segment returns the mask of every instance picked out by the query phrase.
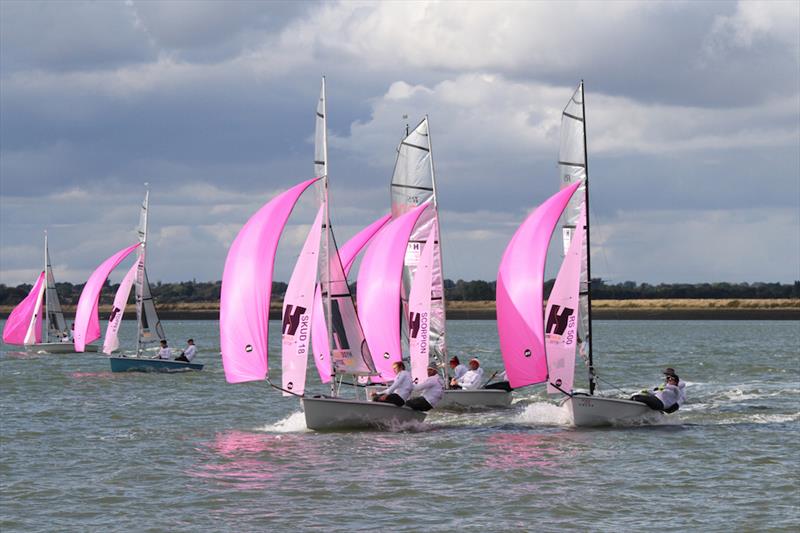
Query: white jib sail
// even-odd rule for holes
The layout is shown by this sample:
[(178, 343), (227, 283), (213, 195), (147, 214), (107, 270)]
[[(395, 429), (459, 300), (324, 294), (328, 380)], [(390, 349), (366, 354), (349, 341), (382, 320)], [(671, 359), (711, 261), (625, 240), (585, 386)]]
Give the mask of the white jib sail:
[[(435, 209), (428, 209), (423, 213), (410, 238), (404, 263), (403, 276), (403, 324), (408, 318), (408, 297), (415, 271), (419, 262), (422, 249), (434, 226), (439, 237), (437, 201), (434, 170), (429, 133), (428, 118), (426, 117), (407, 136), (400, 144), (391, 184), (392, 216), (395, 218), (422, 204), (432, 203)], [(432, 273), (432, 294), (429, 336), (431, 356), (440, 361), (444, 361), (446, 352), (445, 315), (445, 303), (440, 238), (434, 242)], [(401, 330), (404, 338), (408, 335), (407, 325), (402, 325)]]
[(121, 282), (119, 287), (116, 293), (109, 318), (103, 345), (102, 352), (109, 355), (118, 350), (120, 345), (118, 335), (120, 327), (133, 283), (137, 275), (139, 265), (137, 260), (132, 266)]
[[(560, 187), (562, 189), (576, 182), (582, 183), (565, 209), (562, 221), (563, 253), (567, 255), (577, 225), (585, 195), (587, 171), (586, 173), (585, 126), (583, 99), (583, 84), (581, 83), (575, 91), (562, 112), (560, 149), (559, 156)], [(583, 343), (590, 343), (588, 336), (589, 327), (588, 300), (588, 270), (586, 253), (582, 258), (581, 272), (579, 337)], [(585, 233), (582, 242), (587, 242)]]
[(45, 294), (45, 284), (42, 285), (38, 295), (34, 313), (32, 315), (26, 333), (24, 340), (24, 345), (32, 345), (37, 343), (37, 324), (39, 324), (40, 313), (42, 312), (43, 305), (43, 301)]
[(434, 225), (423, 248), (415, 274), (409, 297), (409, 315), (408, 319), (409, 353), (413, 383), (422, 383), (427, 377), (427, 369), (430, 353), (429, 336), (431, 309), (431, 290), (435, 243), (436, 239), (436, 228)]
[(317, 275), (322, 223), (325, 206), (321, 206), (305, 242), (288, 285), (284, 299), (282, 314), (282, 380), (283, 396), (289, 396), (293, 394), (302, 395), (304, 391), (308, 360), (311, 344), (311, 323)]

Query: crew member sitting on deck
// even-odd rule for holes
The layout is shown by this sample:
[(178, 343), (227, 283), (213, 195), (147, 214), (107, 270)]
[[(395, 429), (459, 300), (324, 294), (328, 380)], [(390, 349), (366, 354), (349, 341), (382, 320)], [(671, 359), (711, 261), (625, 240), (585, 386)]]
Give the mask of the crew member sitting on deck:
[[(665, 413), (672, 413), (678, 410), (683, 404), (686, 400), (685, 385), (687, 384), (683, 381), (679, 381), (679, 385), (680, 395), (678, 400), (676, 404), (669, 408), (665, 409)], [(674, 368), (668, 367), (662, 372), (665, 376), (665, 383), (668, 376), (672, 375), (676, 375)], [(663, 384), (653, 388), (653, 391), (663, 390), (664, 386)]]
[(175, 361), (190, 362), (192, 361), (196, 354), (196, 347), (194, 343), (193, 339), (187, 339), (187, 347), (182, 354), (178, 355), (175, 359)]
[(455, 389), (474, 390), (479, 388), (482, 382), (483, 376), (483, 370), (480, 366), (480, 362), (474, 358), (469, 361), (469, 370), (460, 378), (455, 378), (451, 380), (451, 388)]
[(421, 396), (412, 398), (406, 402), (407, 406), (418, 411), (428, 411), (434, 407), (440, 401), (444, 394), (444, 383), (436, 368), (435, 364), (431, 364), (427, 369), (428, 378), (423, 382), (413, 386), (413, 391), (421, 393)]
[(410, 395), (413, 389), (413, 385), (410, 373), (405, 370), (405, 365), (402, 361), (394, 362), (392, 367), (396, 375), (392, 385), (383, 391), (375, 391), (372, 400), (378, 402), (391, 403), (399, 407), (404, 405), (405, 401)]
[(467, 368), (462, 364), (457, 356), (453, 356), (450, 360), (449, 363), (454, 379), (459, 379), (467, 372)]
[(157, 354), (156, 358), (159, 359), (169, 360), (172, 359), (172, 351), (168, 346), (166, 340), (161, 340), (160, 343), (161, 346)]
[(632, 396), (631, 400), (637, 401), (645, 404), (652, 409), (667, 412), (674, 412), (673, 407), (677, 405), (680, 398), (679, 377), (674, 374), (666, 376), (666, 384), (663, 389), (651, 394), (647, 390), (643, 393)]

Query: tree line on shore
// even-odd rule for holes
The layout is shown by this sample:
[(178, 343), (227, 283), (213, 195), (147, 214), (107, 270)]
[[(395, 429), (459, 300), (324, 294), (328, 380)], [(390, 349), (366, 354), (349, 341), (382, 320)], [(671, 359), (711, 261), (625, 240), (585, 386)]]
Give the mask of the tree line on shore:
[[(800, 298), (800, 280), (793, 283), (729, 283), (725, 282), (692, 284), (684, 283), (659, 284), (639, 283), (629, 281), (613, 284), (596, 277), (591, 284), (592, 298), (597, 299), (622, 300), (635, 299), (752, 299)], [(158, 282), (152, 285), (153, 297), (161, 303), (217, 302), (220, 297), (221, 281), (211, 282), (186, 281), (171, 283)], [(453, 301), (493, 301), (495, 297), (496, 282), (479, 280), (466, 281), (445, 279), (445, 299)], [(17, 305), (33, 287), (29, 284), (22, 284), (12, 288), (0, 283), (0, 305)], [(56, 283), (60, 300), (63, 305), (76, 305), (84, 284)], [(101, 297), (101, 303), (110, 304), (119, 285), (107, 282)], [(272, 300), (282, 301), (288, 284), (282, 282), (272, 282)], [(555, 280), (548, 280), (545, 284), (545, 296), (549, 295)]]

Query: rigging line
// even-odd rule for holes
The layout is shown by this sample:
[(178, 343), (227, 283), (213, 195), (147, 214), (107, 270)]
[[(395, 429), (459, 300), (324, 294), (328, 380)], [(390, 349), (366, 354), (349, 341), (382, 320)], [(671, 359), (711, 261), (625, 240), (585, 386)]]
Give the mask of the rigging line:
[(407, 146), (421, 150), (426, 152), (430, 152), (430, 149), (404, 141), (402, 141), (401, 144)]
[(272, 383), (270, 379), (267, 376), (266, 380), (269, 385), (274, 388), (281, 391), (301, 398), (304, 397), (304, 394), (298, 394), (291, 391), (278, 386)]
[(596, 373), (595, 373), (594, 377), (599, 381), (601, 381), (606, 384), (628, 396), (632, 395), (631, 394), (622, 389), (618, 387), (612, 383), (602, 378)]

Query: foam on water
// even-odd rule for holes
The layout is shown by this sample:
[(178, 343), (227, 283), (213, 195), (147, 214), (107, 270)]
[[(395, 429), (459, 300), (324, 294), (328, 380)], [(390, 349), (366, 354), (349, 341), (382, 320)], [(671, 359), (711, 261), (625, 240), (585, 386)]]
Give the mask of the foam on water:
[(551, 425), (562, 426), (571, 424), (571, 418), (567, 409), (561, 406), (546, 402), (537, 402), (526, 406), (524, 410), (515, 419), (516, 423), (531, 425)]
[(257, 431), (280, 433), (310, 432), (310, 431), (306, 426), (304, 411), (299, 411), (293, 413), (281, 420), (273, 424), (268, 424), (260, 428), (256, 428)]

